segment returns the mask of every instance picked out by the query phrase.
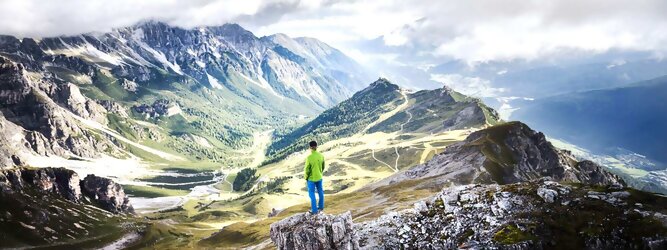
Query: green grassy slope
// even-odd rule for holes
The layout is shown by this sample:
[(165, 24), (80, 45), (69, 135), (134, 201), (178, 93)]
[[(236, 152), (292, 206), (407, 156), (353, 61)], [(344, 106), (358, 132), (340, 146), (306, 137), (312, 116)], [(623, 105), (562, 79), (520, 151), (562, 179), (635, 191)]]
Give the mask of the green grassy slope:
[(294, 152), (305, 149), (308, 141), (313, 140), (323, 143), (334, 139), (346, 137), (359, 132), (366, 126), (374, 121), (381, 115), (395, 108), (403, 101), (400, 92), (400, 88), (385, 79), (380, 79), (363, 90), (358, 92), (349, 99), (325, 111), (314, 119), (303, 126), (285, 135), (283, 135), (269, 147), (268, 151), (270, 162), (279, 160)]

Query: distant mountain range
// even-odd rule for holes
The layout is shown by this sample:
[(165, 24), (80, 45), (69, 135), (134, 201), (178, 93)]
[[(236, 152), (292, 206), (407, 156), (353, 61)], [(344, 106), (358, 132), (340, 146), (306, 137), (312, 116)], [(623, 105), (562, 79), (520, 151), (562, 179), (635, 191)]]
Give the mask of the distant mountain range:
[[(131, 27), (119, 28), (107, 33), (93, 33), (76, 36), (44, 38), (19, 38), (0, 35), (0, 61), (2, 65), (0, 103), (3, 118), (0, 125), (11, 131), (3, 137), (10, 144), (20, 145), (17, 149), (7, 149), (5, 164), (25, 164), (30, 155), (95, 158), (103, 154), (119, 157), (130, 154), (153, 161), (181, 159), (186, 160), (224, 162), (231, 165), (245, 164), (244, 160), (234, 160), (227, 157), (235, 150), (250, 145), (254, 131), (276, 127), (294, 126), (299, 120), (317, 113), (347, 98), (369, 80), (361, 66), (338, 50), (314, 38), (291, 38), (281, 34), (260, 38), (236, 24), (185, 29), (158, 22), (146, 22)], [(99, 127), (106, 127), (111, 133), (100, 131)]]
[[(0, 50), (6, 56), (32, 66), (38, 66), (39, 61), (63, 55), (80, 59), (84, 62), (71, 59), (73, 65), (64, 65), (56, 59), (49, 66), (77, 71), (76, 67), (85, 67), (86, 64), (109, 70), (114, 76), (139, 83), (144, 83), (159, 78), (158, 69), (177, 78), (191, 78), (211, 88), (227, 88), (235, 92), (261, 92), (311, 103), (323, 108), (328, 107), (342, 100), (358, 89), (365, 80), (360, 66), (337, 50), (318, 40), (310, 38), (291, 39), (283, 34), (260, 38), (236, 24), (227, 24), (215, 27), (205, 27), (188, 30), (170, 26), (159, 22), (147, 22), (135, 26), (117, 29), (112, 32), (103, 34), (84, 34), (79, 36), (67, 37), (46, 38), (35, 40), (29, 38), (21, 39), (10, 37), (1, 37)], [(242, 85), (256, 85), (251, 88)]]

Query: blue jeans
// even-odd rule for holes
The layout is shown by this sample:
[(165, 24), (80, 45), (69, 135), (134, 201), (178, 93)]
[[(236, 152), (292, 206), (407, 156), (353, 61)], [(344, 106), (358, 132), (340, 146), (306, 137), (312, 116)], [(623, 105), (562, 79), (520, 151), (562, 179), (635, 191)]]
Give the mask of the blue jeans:
[[(315, 182), (307, 181), (307, 186), (309, 195), (311, 202), (311, 211), (314, 213), (318, 212), (318, 209), (323, 211), (324, 207), (324, 193), (322, 185), (323, 180), (320, 180)], [(319, 203), (316, 202), (315, 193), (315, 189), (317, 189), (318, 196), (319, 200)], [(318, 204), (316, 207), (316, 203)]]

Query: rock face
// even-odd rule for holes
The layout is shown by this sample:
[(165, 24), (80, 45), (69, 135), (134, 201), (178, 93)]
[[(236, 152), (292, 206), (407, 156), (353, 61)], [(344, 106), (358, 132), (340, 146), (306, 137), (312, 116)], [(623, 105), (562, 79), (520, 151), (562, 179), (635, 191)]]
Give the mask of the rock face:
[(4, 192), (20, 192), (25, 189), (29, 189), (33, 188), (39, 191), (53, 193), (61, 196), (70, 201), (77, 202), (81, 199), (81, 190), (79, 184), (79, 177), (74, 171), (60, 168), (27, 169), (23, 168), (18, 168), (0, 171), (0, 186)]
[[(3, 135), (6, 139), (21, 140), (12, 144), (20, 145), (17, 150), (45, 156), (55, 155), (67, 157), (73, 154), (82, 157), (97, 157), (102, 152), (118, 152), (117, 147), (108, 141), (100, 140), (88, 130), (81, 128), (74, 115), (104, 123), (106, 111), (102, 106), (83, 96), (76, 85), (61, 81), (48, 74), (35, 73), (27, 72), (25, 66), (0, 56), (0, 111), (3, 115), (3, 120), (10, 126), (18, 127), (12, 135)], [(67, 111), (62, 107), (67, 107), (69, 111)]]
[(556, 181), (561, 181), (600, 185), (608, 185), (612, 184), (625, 185), (624, 181), (617, 176), (606, 171), (600, 166), (590, 161), (578, 161), (569, 152), (557, 149), (548, 142), (543, 134), (530, 129), (527, 125), (519, 122), (512, 122), (495, 126), (472, 133), (463, 141), (449, 146), (443, 152), (424, 164), (420, 165), (394, 175), (374, 185), (379, 186), (411, 179), (425, 179), (437, 185), (449, 184), (460, 185), (477, 183), (482, 184), (509, 184), (549, 177)]
[(270, 235), (272, 240), (278, 249), (302, 249), (306, 250), (325, 249), (360, 249), (354, 232), (351, 214), (348, 212), (340, 215), (330, 215), (321, 213), (316, 215), (311, 215), (306, 213), (295, 215), (272, 224), (270, 230)]
[[(18, 152), (22, 147), (25, 151), (28, 149), (24, 146), (19, 146), (21, 141), (17, 142), (13, 141), (14, 136), (18, 133), (20, 133), (20, 129), (16, 126), (7, 121), (2, 113), (0, 111), (0, 169), (11, 166), (19, 165), (23, 165), (22, 159), (18, 156)], [(17, 138), (20, 140), (22, 138)]]
[(129, 200), (121, 186), (110, 179), (91, 175), (87, 175), (81, 182), (81, 189), (83, 194), (91, 199), (98, 204), (101, 208), (114, 213), (134, 212), (134, 208), (130, 205)]
[(125, 108), (116, 102), (108, 100), (98, 100), (97, 102), (109, 112), (117, 115), (124, 118), (128, 118), (129, 116)]
[(15, 192), (44, 192), (54, 194), (74, 203), (82, 203), (84, 198), (104, 209), (110, 212), (117, 213), (133, 213), (133, 208), (129, 203), (129, 199), (125, 194), (121, 186), (109, 179), (92, 175), (87, 176), (84, 180), (80, 180), (79, 176), (74, 171), (62, 168), (42, 168), (38, 169), (14, 168), (0, 171), (0, 189), (4, 192), (12, 193)]

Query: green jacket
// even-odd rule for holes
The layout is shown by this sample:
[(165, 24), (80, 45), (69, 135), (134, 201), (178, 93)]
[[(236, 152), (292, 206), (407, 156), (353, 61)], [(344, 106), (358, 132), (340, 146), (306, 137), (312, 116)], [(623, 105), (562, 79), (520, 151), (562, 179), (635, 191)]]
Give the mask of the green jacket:
[(315, 150), (311, 150), (311, 154), (306, 158), (304, 172), (304, 178), (309, 181), (316, 182), (322, 179), (322, 174), (325, 167), (325, 163), (323, 155)]

